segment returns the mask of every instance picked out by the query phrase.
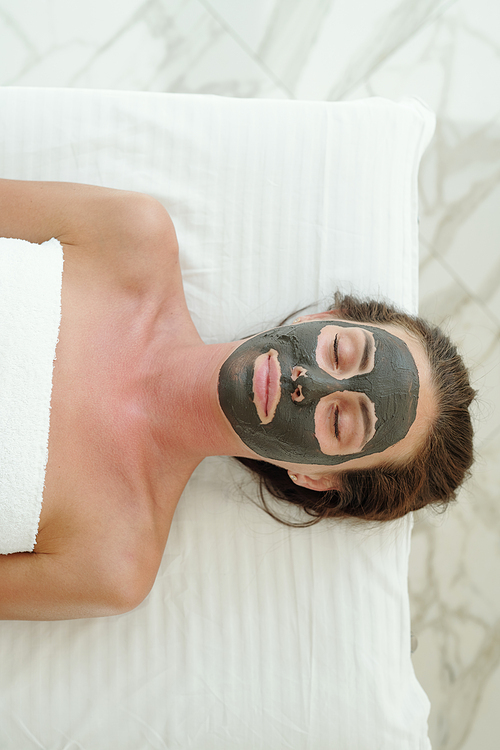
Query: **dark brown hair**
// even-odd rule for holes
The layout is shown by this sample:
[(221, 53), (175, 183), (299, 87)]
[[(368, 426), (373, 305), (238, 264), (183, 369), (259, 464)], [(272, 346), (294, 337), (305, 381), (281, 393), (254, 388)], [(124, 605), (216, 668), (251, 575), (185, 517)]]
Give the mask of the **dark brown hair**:
[[(267, 462), (238, 458), (240, 462), (260, 477), (260, 494), (263, 507), (269, 515), (287, 525), (310, 526), (326, 518), (352, 517), (369, 521), (386, 521), (395, 519), (431, 504), (442, 508), (456, 497), (457, 490), (468, 474), (473, 461), (472, 428), (469, 407), (475, 395), (470, 383), (467, 370), (455, 347), (441, 329), (383, 302), (362, 300), (350, 295), (336, 293), (332, 309), (341, 319), (363, 323), (376, 323), (401, 327), (421, 342), (430, 362), (432, 380), (437, 400), (437, 415), (423, 444), (413, 457), (404, 464), (387, 464), (364, 470), (344, 470), (340, 476), (341, 490), (315, 491), (298, 486), (291, 481), (286, 471)], [(291, 523), (277, 516), (268, 506), (264, 489), (276, 498), (302, 507), (312, 520), (302, 523)]]

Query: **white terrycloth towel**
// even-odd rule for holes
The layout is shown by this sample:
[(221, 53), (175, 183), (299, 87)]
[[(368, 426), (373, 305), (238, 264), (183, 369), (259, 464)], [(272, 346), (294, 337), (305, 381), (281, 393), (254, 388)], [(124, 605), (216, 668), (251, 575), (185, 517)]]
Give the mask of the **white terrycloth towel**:
[(48, 454), (48, 444), (53, 365), (58, 337), (61, 312), (61, 290), (63, 259), (62, 245), (56, 240), (52, 239), (40, 245), (17, 239), (0, 238), (0, 553), (6, 554), (33, 550), (38, 529)]

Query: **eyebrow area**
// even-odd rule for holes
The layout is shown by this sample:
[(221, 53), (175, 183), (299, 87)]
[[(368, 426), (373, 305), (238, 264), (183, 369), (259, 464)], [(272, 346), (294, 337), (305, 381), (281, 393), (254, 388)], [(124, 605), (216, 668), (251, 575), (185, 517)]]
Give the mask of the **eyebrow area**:
[(367, 368), (369, 360), (373, 352), (374, 348), (374, 344), (373, 340), (365, 329), (361, 329), (363, 332), (365, 340), (364, 348), (360, 364), (360, 370), (362, 371)]
[(364, 435), (362, 444), (359, 450), (362, 450), (371, 438), (372, 428), (373, 430), (373, 424), (369, 410), (367, 405), (364, 400), (360, 400), (360, 405), (364, 427)]

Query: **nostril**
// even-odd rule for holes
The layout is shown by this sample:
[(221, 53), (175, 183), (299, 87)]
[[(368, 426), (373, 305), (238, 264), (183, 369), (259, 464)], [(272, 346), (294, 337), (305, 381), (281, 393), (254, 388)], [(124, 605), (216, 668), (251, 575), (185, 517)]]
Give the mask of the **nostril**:
[(301, 402), (305, 397), (303, 393), (302, 392), (302, 386), (299, 385), (292, 394), (292, 400), (295, 402)]
[(304, 368), (299, 366), (295, 366), (292, 370), (291, 377), (292, 381), (295, 381), (298, 377), (307, 375), (307, 370)]

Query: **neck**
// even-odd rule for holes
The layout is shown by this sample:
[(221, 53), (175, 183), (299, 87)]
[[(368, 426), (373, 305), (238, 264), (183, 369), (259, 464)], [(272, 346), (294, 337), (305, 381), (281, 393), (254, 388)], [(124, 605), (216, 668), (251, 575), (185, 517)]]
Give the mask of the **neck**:
[(152, 438), (162, 460), (186, 467), (191, 471), (207, 456), (220, 455), (252, 455), (237, 436), (224, 415), (219, 404), (217, 388), (219, 371), (222, 364), (240, 342), (211, 345), (205, 345), (199, 340), (180, 347), (166, 347), (156, 355), (153, 368), (145, 380), (145, 403)]

